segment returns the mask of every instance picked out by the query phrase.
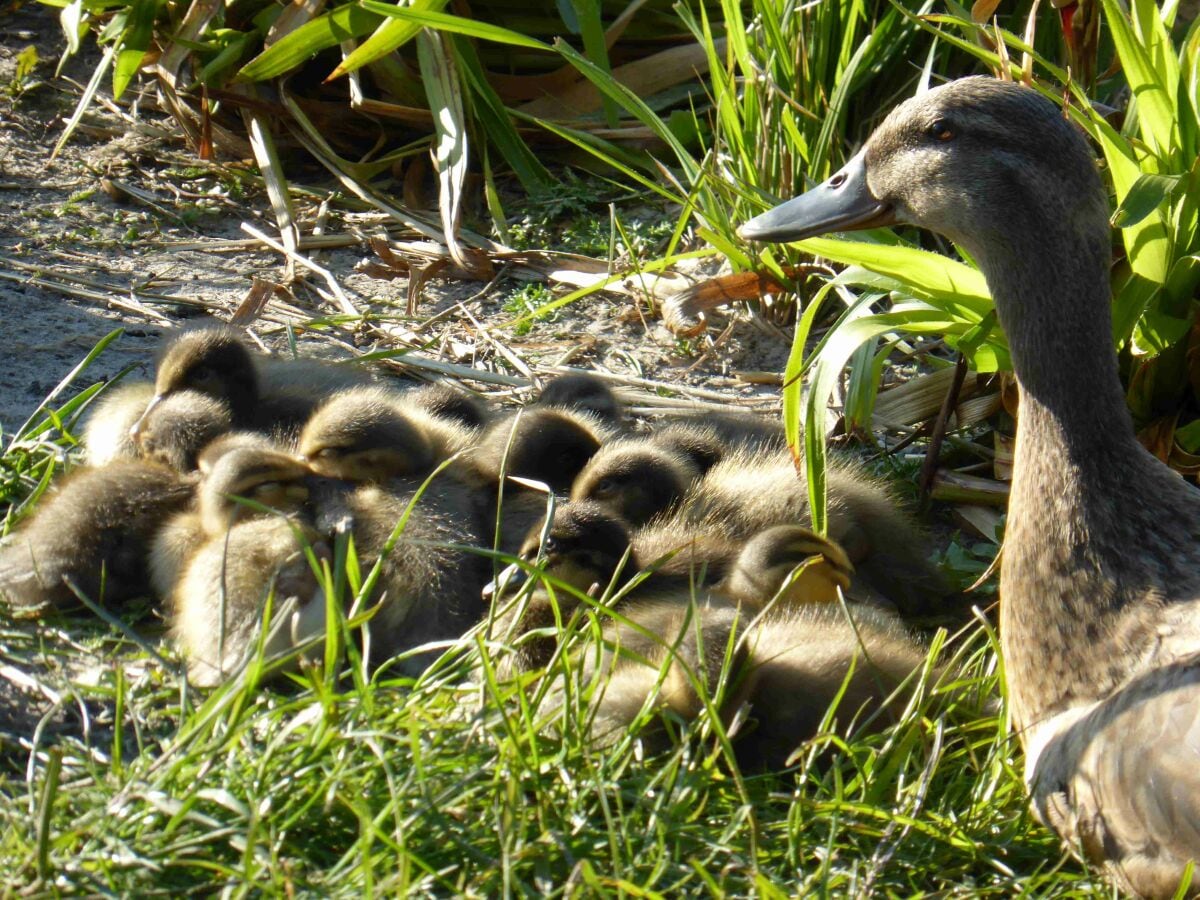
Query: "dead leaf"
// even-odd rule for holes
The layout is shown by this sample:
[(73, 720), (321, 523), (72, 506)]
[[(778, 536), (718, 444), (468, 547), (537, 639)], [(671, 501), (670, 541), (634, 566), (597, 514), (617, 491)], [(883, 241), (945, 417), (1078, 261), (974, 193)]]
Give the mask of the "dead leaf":
[(973, 22), (982, 25), (987, 23), (991, 18), (1000, 4), (1001, 0), (978, 0), (971, 6), (971, 17)]
[[(663, 322), (672, 333), (685, 337), (698, 336), (707, 326), (707, 314), (716, 308), (740, 301), (756, 300), (766, 295), (792, 290), (792, 286), (782, 283), (771, 274), (763, 272), (742, 272), (723, 275), (697, 283), (667, 298), (662, 307)], [(817, 269), (804, 264), (785, 268), (785, 274), (793, 280)]]

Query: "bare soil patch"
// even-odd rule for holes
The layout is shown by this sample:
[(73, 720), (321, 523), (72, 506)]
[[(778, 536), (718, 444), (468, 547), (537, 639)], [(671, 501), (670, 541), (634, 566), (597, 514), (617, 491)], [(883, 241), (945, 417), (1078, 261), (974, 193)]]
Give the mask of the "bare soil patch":
[[(506, 326), (516, 315), (509, 298), (523, 283), (502, 274), (489, 284), (433, 277), (422, 286), (413, 318), (402, 321), (410, 292), (407, 278), (383, 279), (359, 270), (365, 258), (377, 261), (367, 243), (306, 253), (328, 269), (354, 306), (365, 314), (391, 317), (392, 338), (377, 328), (353, 324), (319, 333), (298, 328), (303, 322), (340, 311), (319, 294), (328, 284), (302, 269), (289, 282), (279, 254), (248, 241), (242, 222), (279, 237), (265, 192), (250, 166), (235, 162), (226, 170), (198, 161), (171, 120), (158, 110), (149, 86), (114, 105), (104, 91), (84, 116), (80, 128), (55, 159), (50, 156), (97, 60), (94, 52), (69, 61), (58, 79), (53, 70), (64, 45), (54, 9), (32, 4), (10, 13), (0, 29), (0, 426), (10, 435), (97, 341), (118, 326), (125, 332), (73, 389), (133, 367), (144, 375), (161, 332), (192, 315), (232, 316), (256, 279), (282, 286), (252, 325), (252, 331), (275, 350), (286, 345), (285, 323), (297, 325), (304, 352), (336, 356), (408, 346), (418, 357), (450, 363), (470, 387), (500, 398), (522, 397), (530, 378), (563, 364), (606, 371), (626, 379), (629, 400), (661, 404), (663, 395), (777, 410), (778, 387), (744, 382), (739, 372), (781, 372), (788, 348), (783, 332), (757, 321), (716, 322), (706, 338), (680, 342), (664, 328), (653, 309), (626, 296), (599, 293), (567, 307), (521, 334)], [(316, 225), (320, 198), (336, 193), (324, 171), (299, 160), (288, 176), (315, 191), (296, 203), (303, 234)], [(386, 224), (378, 214), (357, 212), (335, 202), (325, 228), (327, 235), (376, 233)], [(40, 55), (36, 73), (43, 83), (20, 94), (5, 90), (13, 81), (18, 53), (32, 44)], [(384, 182), (373, 186), (400, 195), (400, 185)], [(437, 376), (431, 367), (416, 366), (412, 375)]]

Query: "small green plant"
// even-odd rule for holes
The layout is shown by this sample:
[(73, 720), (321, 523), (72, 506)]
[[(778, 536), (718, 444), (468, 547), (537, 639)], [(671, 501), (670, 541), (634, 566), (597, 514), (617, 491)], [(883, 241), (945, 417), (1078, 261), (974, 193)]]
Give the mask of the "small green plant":
[(553, 320), (553, 310), (548, 311), (543, 308), (555, 299), (553, 292), (545, 284), (534, 282), (526, 285), (510, 294), (503, 304), (503, 310), (516, 320), (512, 330), (517, 337), (528, 335), (537, 321)]
[(35, 46), (29, 45), (18, 52), (12, 78), (4, 88), (4, 93), (15, 100), (42, 83), (35, 78), (34, 72), (40, 60), (39, 55)]

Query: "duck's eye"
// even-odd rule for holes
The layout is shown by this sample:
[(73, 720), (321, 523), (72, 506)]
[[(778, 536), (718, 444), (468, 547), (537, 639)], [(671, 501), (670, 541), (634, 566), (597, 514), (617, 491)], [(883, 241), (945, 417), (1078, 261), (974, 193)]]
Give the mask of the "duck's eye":
[(595, 496), (605, 496), (610, 495), (616, 491), (616, 482), (611, 478), (604, 478), (597, 483), (594, 490)]
[(315, 454), (315, 458), (326, 461), (339, 459), (342, 449), (334, 447), (326, 447)]
[(937, 119), (927, 129), (928, 136), (937, 141), (942, 142), (947, 142), (955, 138), (957, 133), (955, 128), (946, 119)]

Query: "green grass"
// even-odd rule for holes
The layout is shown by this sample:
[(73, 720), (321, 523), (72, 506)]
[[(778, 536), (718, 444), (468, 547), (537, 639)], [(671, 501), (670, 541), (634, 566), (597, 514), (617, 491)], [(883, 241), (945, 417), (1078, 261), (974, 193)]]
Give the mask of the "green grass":
[[(934, 891), (957, 895), (1092, 896), (1108, 892), (1060, 854), (1057, 843), (1026, 814), (1017, 748), (1005, 730), (994, 632), (980, 622), (953, 636), (937, 635), (916, 698), (889, 731), (844, 741), (828, 733), (800, 750), (796, 770), (778, 774), (738, 773), (702, 716), (669, 753), (647, 757), (635, 739), (598, 752), (583, 739), (585, 715), (578, 690), (554, 721), (540, 721), (535, 698), (568, 677), (561, 666), (525, 686), (492, 677), (498, 649), (479, 632), (466, 635), (417, 680), (382, 671), (371, 678), (315, 667), (264, 688), (256, 666), (212, 694), (189, 689), (155, 612), (106, 624), (85, 613), (22, 621), (0, 614), (0, 677), (7, 698), (18, 680), (54, 702), (15, 695), (0, 737), (0, 882), (8, 893), (206, 893), (357, 896), (366, 893), (500, 895), (906, 895)], [(73, 441), (67, 436), (80, 403), (52, 401), (55, 411), (26, 428), (0, 457), (0, 498), (14, 520)]]

